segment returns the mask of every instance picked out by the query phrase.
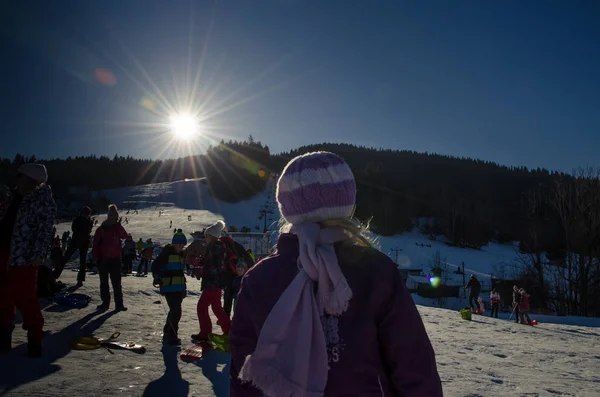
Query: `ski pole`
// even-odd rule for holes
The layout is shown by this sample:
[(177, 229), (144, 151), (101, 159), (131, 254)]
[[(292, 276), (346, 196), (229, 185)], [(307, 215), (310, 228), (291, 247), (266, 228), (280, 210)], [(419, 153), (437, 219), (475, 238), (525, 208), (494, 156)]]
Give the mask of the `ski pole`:
[(508, 320), (510, 321), (511, 320), (513, 315), (515, 312), (517, 306), (515, 305), (514, 304), (513, 310)]

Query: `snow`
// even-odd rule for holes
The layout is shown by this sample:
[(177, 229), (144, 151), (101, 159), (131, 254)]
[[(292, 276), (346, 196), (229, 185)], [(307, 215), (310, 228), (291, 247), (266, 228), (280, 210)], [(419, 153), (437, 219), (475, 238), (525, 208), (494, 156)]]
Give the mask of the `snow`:
[[(229, 359), (226, 353), (210, 352), (199, 362), (186, 364), (180, 360), (178, 348), (162, 346), (161, 337), (166, 305), (148, 278), (124, 277), (123, 287), (127, 312), (95, 313), (95, 307), (99, 302), (99, 276), (88, 274), (86, 283), (78, 291), (92, 296), (94, 301), (85, 309), (66, 309), (43, 300), (47, 334), (43, 359), (24, 358), (26, 337), (18, 325), (13, 335), (13, 350), (8, 356), (0, 357), (0, 394), (47, 396), (102, 396), (106, 395), (135, 396), (228, 396)], [(500, 313), (500, 319), (474, 315), (471, 322), (462, 320), (457, 310), (467, 306), (465, 298), (447, 298), (443, 303), (448, 309), (438, 308), (439, 300), (423, 298), (413, 294), (436, 353), (445, 396), (543, 396), (558, 395), (597, 396), (600, 389), (600, 319), (531, 315), (540, 324), (532, 328), (506, 320), (511, 313)], [(224, 203), (212, 198), (201, 179), (112, 190), (105, 193), (120, 206), (123, 225), (135, 238), (150, 238), (162, 245), (170, 242), (174, 227), (181, 228), (188, 234), (223, 219), (229, 224), (252, 227), (258, 223), (258, 212), (265, 205), (273, 207), (273, 184), (264, 192), (243, 203), (234, 204)], [(500, 265), (516, 265), (519, 256), (514, 245), (491, 244), (477, 251), (450, 247), (439, 241), (432, 241), (416, 231), (397, 236), (378, 238), (382, 251), (389, 254), (392, 249), (399, 248), (399, 268), (422, 266), (426, 274), (437, 250), (453, 271), (464, 260), (466, 274), (475, 273), (485, 282)], [(142, 355), (120, 350), (71, 351), (69, 347), (73, 337), (92, 334), (106, 338), (116, 330), (121, 331), (121, 341), (131, 340), (146, 345), (147, 353)], [(189, 295), (184, 301), (180, 332), (185, 347), (191, 334), (198, 332), (196, 309), (200, 282), (188, 278)], [(65, 270), (61, 279), (70, 286), (76, 283), (76, 272)], [(70, 228), (70, 221), (56, 225), (59, 233)], [(455, 275), (451, 281), (462, 284), (462, 276)], [(214, 332), (220, 332), (213, 317)], [(126, 214), (127, 208), (139, 211)], [(106, 215), (98, 215), (99, 224)]]
[[(229, 356), (225, 353), (211, 352), (198, 362), (187, 364), (179, 360), (179, 348), (161, 346), (161, 332), (165, 319), (166, 304), (151, 285), (151, 279), (130, 276), (123, 279), (124, 299), (129, 311), (97, 313), (94, 308), (99, 302), (99, 276), (88, 274), (85, 285), (77, 291), (91, 295), (95, 300), (85, 309), (65, 309), (44, 301), (47, 336), (43, 359), (24, 358), (26, 340), (24, 331), (17, 327), (13, 336), (13, 350), (8, 356), (0, 357), (0, 393), (7, 392), (7, 396), (143, 396), (227, 396)], [(532, 327), (476, 315), (471, 322), (460, 319), (459, 312), (437, 308), (418, 306), (435, 351), (445, 396), (489, 396), (558, 395), (597, 396), (600, 385), (600, 329), (578, 326), (548, 324), (539, 316), (532, 316), (541, 321), (538, 326)], [(93, 334), (105, 338), (118, 329), (121, 341), (135, 341), (146, 346), (147, 352), (143, 355), (121, 350), (72, 351), (69, 347), (73, 337)], [(195, 309), (200, 283), (193, 279), (188, 281), (190, 292), (183, 305), (183, 315), (180, 325), (180, 336), (185, 340), (199, 329)], [(68, 285), (76, 283), (76, 272), (66, 270), (62, 278)], [(214, 332), (220, 331), (213, 316)]]

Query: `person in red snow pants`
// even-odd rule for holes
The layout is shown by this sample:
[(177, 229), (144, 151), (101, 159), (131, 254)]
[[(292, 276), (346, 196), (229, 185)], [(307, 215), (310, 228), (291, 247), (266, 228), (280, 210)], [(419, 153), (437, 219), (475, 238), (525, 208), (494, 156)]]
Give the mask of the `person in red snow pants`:
[(198, 339), (208, 339), (208, 337), (212, 331), (212, 322), (209, 315), (208, 309), (211, 307), (213, 312), (217, 318), (224, 335), (228, 335), (230, 326), (230, 321), (223, 308), (221, 302), (222, 290), (218, 289), (212, 289), (209, 291), (203, 291), (197, 305), (197, 312), (200, 328), (200, 334), (198, 335)]
[(0, 328), (12, 331), (14, 328), (15, 308), (19, 310), (23, 318), (23, 329), (28, 331), (28, 339), (31, 343), (39, 345), (42, 344), (44, 319), (42, 315), (37, 295), (37, 284), (38, 266), (8, 266), (9, 254), (9, 250), (0, 250)]

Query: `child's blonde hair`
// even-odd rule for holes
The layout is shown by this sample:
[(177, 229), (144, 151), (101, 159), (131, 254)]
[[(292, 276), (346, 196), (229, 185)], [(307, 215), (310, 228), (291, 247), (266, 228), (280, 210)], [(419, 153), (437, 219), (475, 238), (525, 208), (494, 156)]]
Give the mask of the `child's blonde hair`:
[[(376, 239), (372, 237), (369, 231), (369, 223), (361, 223), (357, 220), (348, 218), (349, 219), (336, 219), (319, 222), (321, 228), (339, 228), (343, 229), (354, 243), (364, 247), (369, 247), (378, 249), (378, 243)], [(289, 233), (293, 225), (289, 223), (282, 217), (279, 222), (280, 225), (279, 234)]]

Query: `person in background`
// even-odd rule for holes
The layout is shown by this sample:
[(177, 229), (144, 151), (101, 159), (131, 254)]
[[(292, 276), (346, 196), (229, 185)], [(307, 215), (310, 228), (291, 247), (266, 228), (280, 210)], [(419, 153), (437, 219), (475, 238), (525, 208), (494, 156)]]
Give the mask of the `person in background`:
[(123, 245), (123, 264), (124, 270), (123, 268), (125, 274), (132, 274), (132, 269), (133, 261), (136, 256), (136, 244), (133, 240), (131, 234), (129, 234)]
[[(221, 279), (223, 271), (225, 252), (225, 247), (219, 240), (225, 225), (223, 221), (219, 221), (205, 230), (206, 253), (201, 260), (200, 268), (202, 273), (201, 290), (202, 291), (197, 305), (197, 312), (200, 329), (200, 333), (192, 335), (193, 340), (199, 342), (208, 341), (209, 337), (212, 332), (212, 323), (209, 314), (209, 307), (211, 308), (216, 317), (224, 335), (228, 335), (230, 327), (230, 319), (226, 314), (222, 306), (221, 300), (222, 296), (222, 283)], [(198, 272), (195, 277), (200, 278)]]
[(192, 274), (192, 269), (199, 266), (199, 259), (206, 253), (206, 249), (203, 235), (197, 231), (191, 234), (193, 240), (191, 244), (184, 250), (186, 271), (188, 274)]
[(491, 315), (489, 316), (493, 317), (498, 318), (498, 312), (500, 300), (500, 296), (495, 287), (491, 292), (490, 294), (491, 308)]
[(144, 247), (144, 243), (141, 236), (136, 244), (137, 251), (138, 257), (142, 258), (141, 257), (141, 254)]
[[(152, 239), (149, 238), (144, 245), (141, 256), (141, 260), (138, 266), (137, 276), (143, 276), (147, 275), (148, 271), (148, 264), (152, 261), (153, 255), (153, 248), (154, 250)], [(143, 267), (143, 272), (142, 270)]]
[(240, 287), (241, 287), (241, 282), (243, 277), (247, 271), (247, 264), (244, 262), (239, 262), (236, 267), (237, 275), (233, 280), (232, 285), (232, 295), (233, 303), (232, 308), (235, 313), (235, 308)]
[(62, 235), (62, 248), (63, 252), (67, 250), (68, 245), (67, 245), (70, 234), (70, 231), (64, 231)]
[(0, 353), (8, 353), (12, 347), (12, 334), (14, 329), (15, 309), (18, 309), (23, 319), (23, 329), (27, 331), (27, 354), (32, 357), (38, 357), (42, 355), (43, 328), (44, 322), (37, 295), (38, 271), (46, 256), (57, 211), (51, 188), (47, 183), (48, 175), (44, 164), (26, 163), (18, 168), (15, 188), (0, 196)]
[(515, 322), (519, 324), (519, 308), (521, 300), (521, 294), (519, 293), (519, 289), (516, 284), (513, 287), (513, 312), (515, 316)]
[(160, 288), (160, 293), (165, 297), (169, 310), (165, 324), (163, 328), (163, 342), (172, 345), (180, 345), (181, 341), (178, 337), (179, 324), (182, 314), (182, 302), (186, 295), (186, 281), (184, 271), (184, 258), (183, 251), (187, 241), (186, 237), (180, 229), (172, 238), (172, 243), (164, 247), (152, 264), (151, 269), (153, 276), (153, 285)]
[[(518, 291), (518, 292), (521, 297), (520, 303), (519, 304), (521, 324), (533, 325), (532, 324), (532, 322), (529, 316), (529, 301), (530, 295), (528, 295), (526, 291), (522, 288)], [(527, 321), (525, 321), (524, 317), (525, 317)]]
[(82, 208), (79, 215), (72, 223), (72, 239), (68, 246), (63, 259), (59, 266), (55, 267), (53, 276), (56, 279), (60, 278), (65, 265), (76, 251), (79, 251), (80, 257), (80, 265), (77, 277), (77, 286), (80, 288), (85, 280), (86, 273), (87, 255), (90, 244), (90, 236), (93, 226), (93, 222), (91, 219), (91, 209), (87, 206)]
[(50, 263), (39, 267), (38, 272), (38, 297), (48, 297), (53, 296), (54, 292), (53, 287), (53, 277), (52, 270), (62, 264), (63, 256), (60, 239), (57, 237), (53, 239), (50, 251)]
[(277, 244), (277, 253), (263, 260), (248, 271), (242, 280), (229, 338), (231, 353), (230, 378), (230, 397), (295, 396), (355, 396), (368, 397), (397, 396), (442, 397), (442, 389), (433, 349), (418, 311), (393, 261), (372, 246), (364, 231), (351, 219), (356, 203), (356, 184), (351, 169), (340, 156), (326, 152), (315, 152), (296, 157), (285, 167), (278, 181), (276, 195), (282, 219), (287, 223), (282, 229)]
[(474, 274), (471, 274), (470, 279), (464, 289), (470, 289), (469, 298), (469, 302), (472, 312), (476, 313), (478, 309), (477, 303), (481, 289), (481, 284), (477, 279)]
[(121, 240), (127, 238), (128, 234), (123, 227), (118, 221), (119, 217), (117, 207), (111, 203), (108, 208), (107, 219), (98, 227), (94, 236), (94, 244), (92, 254), (94, 263), (97, 263), (100, 282), (100, 291), (102, 303), (97, 308), (99, 311), (108, 310), (111, 301), (109, 286), (109, 277), (112, 284), (115, 303), (115, 311), (125, 311), (128, 309), (124, 306), (121, 279)]
[(247, 252), (251, 259), (252, 259), (252, 260), (253, 265), (256, 261), (255, 255), (252, 251), (251, 249), (247, 249)]

